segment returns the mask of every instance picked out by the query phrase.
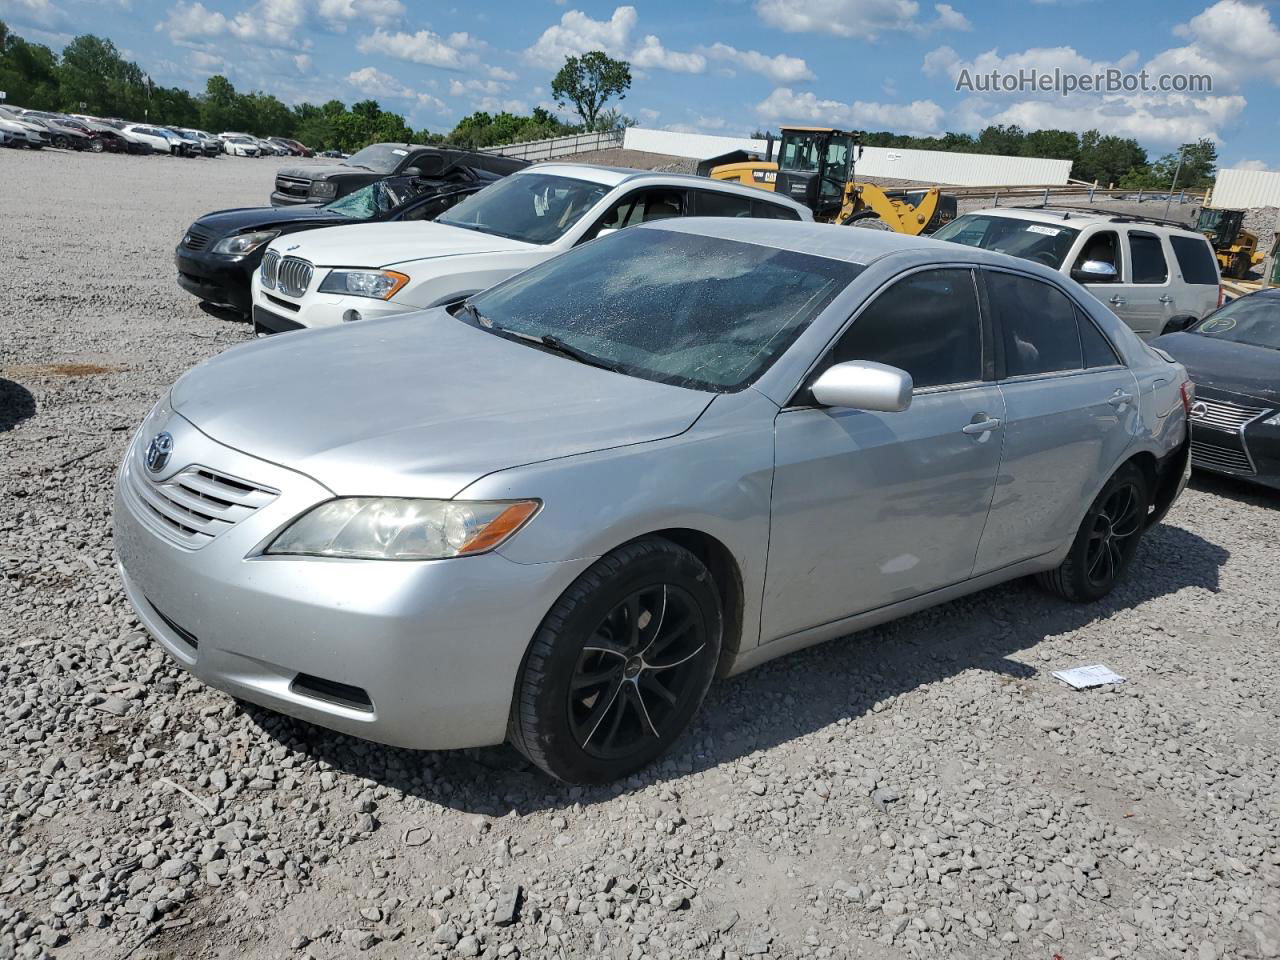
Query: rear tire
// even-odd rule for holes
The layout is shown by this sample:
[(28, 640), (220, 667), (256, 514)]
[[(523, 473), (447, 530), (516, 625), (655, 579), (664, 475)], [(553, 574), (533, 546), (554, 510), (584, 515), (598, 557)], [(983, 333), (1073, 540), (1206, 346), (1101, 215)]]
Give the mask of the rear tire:
[(1107, 595), (1126, 572), (1138, 547), (1147, 519), (1151, 494), (1144, 473), (1133, 464), (1125, 464), (1106, 484), (1089, 507), (1066, 557), (1058, 568), (1037, 575), (1038, 583), (1048, 591), (1068, 601), (1082, 603), (1096, 601)]
[(692, 553), (665, 539), (651, 538), (631, 542), (604, 556), (578, 577), (547, 614), (534, 637), (517, 679), (508, 740), (533, 763), (558, 780), (582, 784), (610, 782), (636, 772), (667, 751), (686, 729), (700, 705), (713, 676), (721, 648), (722, 616), (719, 595), (710, 572)]

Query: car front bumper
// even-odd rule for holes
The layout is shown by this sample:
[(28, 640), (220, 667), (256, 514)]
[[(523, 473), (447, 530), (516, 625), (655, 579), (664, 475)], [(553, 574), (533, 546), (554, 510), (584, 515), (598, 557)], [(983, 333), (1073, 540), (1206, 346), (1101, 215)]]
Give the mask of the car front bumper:
[[(124, 589), (140, 620), (173, 660), (204, 682), (234, 696), (325, 727), (397, 747), (442, 749), (495, 744), (504, 740), (512, 695), (523, 654), (546, 610), (591, 560), (521, 565), (496, 553), (438, 561), (392, 562), (262, 556), (262, 547), (296, 516), (333, 495), (310, 478), (216, 443), (161, 403), (130, 446), (118, 477), (114, 513), (115, 546)], [(173, 529), (151, 506), (158, 489), (193, 465), (276, 493), (270, 501), (198, 547), (177, 543)], [(142, 454), (153, 435), (163, 428), (173, 436), (172, 463), (154, 478), (145, 467)]]
[(178, 283), (185, 290), (203, 300), (231, 306), (247, 314), (252, 306), (251, 279), (261, 259), (261, 250), (245, 257), (233, 257), (202, 251), (191, 251), (180, 246), (175, 249), (175, 263)]
[(1198, 386), (1191, 421), (1191, 449), (1193, 466), (1198, 469), (1238, 478), (1273, 488), (1280, 488), (1280, 425), (1265, 422), (1280, 414), (1272, 402), (1208, 387)]
[(372, 298), (319, 292), (317, 288), (331, 268), (315, 267), (311, 287), (300, 297), (291, 297), (263, 287), (259, 275), (255, 270), (252, 280), (252, 300), (254, 308), (291, 320), (299, 326), (308, 328), (334, 326), (345, 323), (352, 310), (363, 320), (390, 317), (421, 310), (423, 308), (394, 301), (383, 301)]

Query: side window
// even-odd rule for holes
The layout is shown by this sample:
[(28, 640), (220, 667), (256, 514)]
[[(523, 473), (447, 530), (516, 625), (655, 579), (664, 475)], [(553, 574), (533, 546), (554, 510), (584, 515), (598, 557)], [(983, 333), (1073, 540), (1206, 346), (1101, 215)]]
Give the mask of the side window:
[(1159, 237), (1150, 233), (1130, 230), (1129, 239), (1132, 261), (1132, 283), (1137, 284), (1162, 284), (1168, 281), (1168, 267)]
[(972, 273), (963, 269), (938, 269), (912, 274), (883, 291), (856, 319), (836, 344), (831, 359), (836, 363), (863, 359), (894, 366), (911, 373), (916, 389), (982, 380), (982, 333)]
[(1111, 366), (1121, 362), (1113, 346), (1107, 337), (1090, 318), (1077, 308), (1076, 312), (1085, 368)]
[(802, 218), (797, 210), (777, 204), (753, 199), (752, 204), (752, 217), (766, 219), (778, 219), (798, 221)]
[(1072, 268), (1073, 271), (1081, 269), (1086, 261), (1100, 261), (1114, 266), (1118, 280), (1122, 272), (1122, 260), (1118, 233), (1112, 230), (1101, 230), (1087, 238)]
[(694, 192), (695, 202), (695, 214), (699, 216), (720, 217), (751, 217), (752, 198), (714, 191), (699, 190)]
[(636, 191), (621, 198), (601, 219), (594, 228), (584, 236), (584, 240), (593, 238), (602, 229), (621, 229), (641, 223), (682, 216), (685, 210), (685, 191), (660, 188)]
[(1170, 235), (1169, 240), (1185, 281), (1192, 284), (1218, 285), (1219, 281), (1217, 263), (1205, 237), (1197, 237)]
[(986, 271), (985, 276), (989, 302), (1003, 341), (1006, 375), (1010, 377), (1079, 370), (1083, 368), (1082, 349), (1076, 321), (1075, 308), (1065, 294), (1040, 280), (1002, 272)]

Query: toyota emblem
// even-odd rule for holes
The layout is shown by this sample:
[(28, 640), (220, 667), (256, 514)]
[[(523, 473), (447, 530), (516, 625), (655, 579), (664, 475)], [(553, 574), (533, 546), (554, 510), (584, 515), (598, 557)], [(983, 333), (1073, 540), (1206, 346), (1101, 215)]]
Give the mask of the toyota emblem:
[(169, 462), (173, 447), (173, 437), (167, 432), (162, 432), (155, 435), (148, 445), (145, 455), (145, 463), (148, 470), (153, 473), (160, 473)]
[(1195, 401), (1190, 408), (1191, 419), (1202, 419), (1208, 412), (1208, 405), (1203, 401)]

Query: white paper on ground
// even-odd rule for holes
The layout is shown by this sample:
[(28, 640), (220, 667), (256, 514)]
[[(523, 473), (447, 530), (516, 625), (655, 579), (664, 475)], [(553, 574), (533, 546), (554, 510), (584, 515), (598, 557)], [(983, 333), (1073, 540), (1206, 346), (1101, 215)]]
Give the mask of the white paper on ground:
[(1052, 672), (1053, 677), (1077, 689), (1081, 689), (1108, 684), (1117, 684), (1126, 682), (1126, 678), (1117, 674), (1109, 668), (1102, 664), (1096, 664)]

